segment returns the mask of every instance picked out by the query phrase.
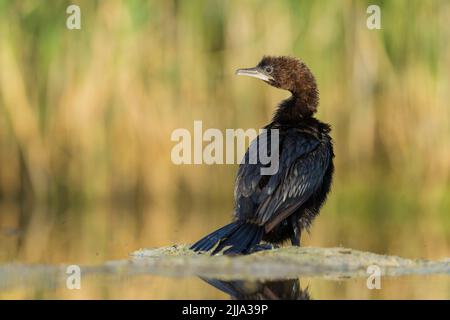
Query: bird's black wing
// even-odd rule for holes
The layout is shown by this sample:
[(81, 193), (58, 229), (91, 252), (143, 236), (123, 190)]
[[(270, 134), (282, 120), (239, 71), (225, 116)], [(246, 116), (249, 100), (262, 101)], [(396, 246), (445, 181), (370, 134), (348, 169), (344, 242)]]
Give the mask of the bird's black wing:
[[(255, 223), (259, 225), (265, 225), (269, 223), (274, 226), (286, 218), (307, 201), (320, 185), (331, 159), (330, 141), (322, 141), (313, 135), (294, 129), (289, 129), (279, 135), (279, 169), (274, 175), (268, 176), (261, 175), (261, 168), (268, 167), (259, 162), (255, 164), (248, 164), (249, 160), (258, 148), (249, 147), (238, 172), (235, 189), (236, 213), (237, 218)], [(266, 138), (264, 143), (268, 143), (268, 147), (270, 151), (270, 139)], [(255, 139), (251, 145), (255, 143), (261, 144), (260, 139)]]

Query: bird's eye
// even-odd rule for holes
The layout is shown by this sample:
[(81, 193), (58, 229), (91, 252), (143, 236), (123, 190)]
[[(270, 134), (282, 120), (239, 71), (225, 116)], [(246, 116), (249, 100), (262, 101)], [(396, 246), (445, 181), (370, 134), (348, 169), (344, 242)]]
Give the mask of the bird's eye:
[(273, 71), (273, 70), (272, 66), (266, 66), (264, 69), (267, 74), (271, 74)]

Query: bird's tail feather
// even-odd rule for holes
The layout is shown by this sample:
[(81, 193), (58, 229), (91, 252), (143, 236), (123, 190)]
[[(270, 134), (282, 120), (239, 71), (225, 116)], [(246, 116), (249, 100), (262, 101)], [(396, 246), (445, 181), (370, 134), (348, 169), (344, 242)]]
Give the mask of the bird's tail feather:
[(254, 246), (260, 242), (262, 238), (264, 229), (258, 225), (241, 221), (235, 221), (217, 230), (206, 236), (191, 246), (191, 249), (195, 251), (210, 251), (217, 243), (217, 246), (212, 253), (213, 254), (217, 253), (226, 248), (223, 254), (246, 254)]

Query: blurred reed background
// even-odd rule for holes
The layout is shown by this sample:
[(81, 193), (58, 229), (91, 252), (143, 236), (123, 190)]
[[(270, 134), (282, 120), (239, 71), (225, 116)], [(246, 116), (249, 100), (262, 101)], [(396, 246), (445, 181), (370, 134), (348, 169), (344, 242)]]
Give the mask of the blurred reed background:
[[(19, 261), (29, 263), (94, 263), (125, 256), (137, 248), (193, 241), (229, 220), (233, 207), (233, 186), (237, 165), (174, 165), (170, 159), (172, 131), (177, 128), (193, 129), (193, 120), (203, 120), (203, 128), (259, 128), (268, 122), (276, 104), (288, 94), (255, 81), (233, 77), (235, 68), (255, 65), (263, 54), (286, 54), (302, 58), (316, 74), (321, 95), (319, 118), (332, 124), (336, 151), (336, 172), (333, 191), (309, 235), (302, 237), (306, 246), (344, 246), (409, 257), (440, 258), (449, 255), (450, 243), (450, 28), (448, 24), (450, 1), (377, 1), (261, 1), (154, 1), (136, 0), (72, 1), (0, 0), (0, 261)], [(66, 7), (73, 2), (81, 7), (82, 30), (66, 30)], [(366, 25), (368, 4), (380, 4), (382, 16), (382, 30), (367, 30)]]

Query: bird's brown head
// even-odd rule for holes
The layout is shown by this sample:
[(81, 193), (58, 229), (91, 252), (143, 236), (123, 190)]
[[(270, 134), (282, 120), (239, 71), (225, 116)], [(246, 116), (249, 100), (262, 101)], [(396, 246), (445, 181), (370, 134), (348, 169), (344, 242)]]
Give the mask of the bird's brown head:
[(235, 74), (253, 77), (257, 78), (275, 87), (290, 91), (297, 100), (299, 104), (303, 107), (305, 114), (312, 114), (316, 111), (318, 103), (318, 94), (316, 82), (314, 76), (310, 70), (303, 62), (296, 58), (285, 56), (264, 56), (256, 67), (250, 68), (237, 69)]

